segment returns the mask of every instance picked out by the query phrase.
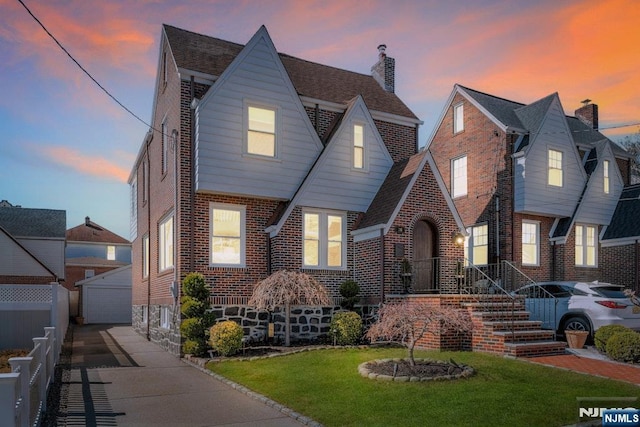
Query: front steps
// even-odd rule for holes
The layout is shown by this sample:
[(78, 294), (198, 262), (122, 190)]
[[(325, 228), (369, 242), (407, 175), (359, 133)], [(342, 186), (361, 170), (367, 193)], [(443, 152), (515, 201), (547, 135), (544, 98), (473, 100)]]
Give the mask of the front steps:
[(553, 331), (541, 329), (541, 322), (529, 320), (530, 315), (524, 308), (524, 299), (513, 300), (507, 296), (499, 295), (484, 295), (478, 297), (478, 301), (461, 303), (470, 313), (473, 324), (473, 329), (471, 346), (473, 351), (485, 352), (514, 357), (535, 357), (565, 354), (566, 343), (555, 341)]

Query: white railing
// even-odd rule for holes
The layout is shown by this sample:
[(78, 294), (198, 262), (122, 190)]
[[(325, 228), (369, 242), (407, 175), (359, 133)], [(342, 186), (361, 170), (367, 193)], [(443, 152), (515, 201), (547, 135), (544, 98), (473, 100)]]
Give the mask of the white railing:
[(55, 364), (58, 360), (59, 354), (55, 327), (45, 327), (45, 333), (44, 337), (33, 338), (34, 347), (26, 357), (15, 357), (8, 359), (13, 372), (6, 374), (0, 374), (0, 425), (10, 427), (38, 426), (46, 408), (47, 394), (48, 387), (53, 380)]

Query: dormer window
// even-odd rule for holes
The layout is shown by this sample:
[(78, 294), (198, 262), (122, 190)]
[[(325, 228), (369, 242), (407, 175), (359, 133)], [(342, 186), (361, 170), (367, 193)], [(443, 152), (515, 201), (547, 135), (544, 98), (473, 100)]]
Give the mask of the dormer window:
[(246, 151), (248, 154), (276, 158), (276, 109), (249, 105), (247, 108), (247, 138)]
[(453, 106), (453, 132), (456, 133), (460, 132), (464, 130), (464, 114), (463, 103)]
[(563, 152), (552, 149), (548, 149), (548, 185), (552, 186), (561, 187), (563, 186), (563, 163), (562, 165), (563, 157)]
[(365, 165), (364, 140), (364, 129), (362, 125), (354, 125), (353, 130), (353, 168), (358, 169), (364, 169)]
[(609, 164), (610, 164), (608, 160), (603, 161), (603, 190), (605, 194), (609, 194), (610, 190), (609, 168)]

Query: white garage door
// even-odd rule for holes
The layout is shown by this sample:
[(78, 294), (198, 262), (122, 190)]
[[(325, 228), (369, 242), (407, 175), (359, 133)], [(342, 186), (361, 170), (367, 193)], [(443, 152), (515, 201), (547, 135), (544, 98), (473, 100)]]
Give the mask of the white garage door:
[(131, 314), (132, 310), (131, 299), (131, 288), (125, 287), (113, 287), (94, 285), (84, 287), (83, 292), (84, 305), (83, 310), (86, 323), (131, 323)]

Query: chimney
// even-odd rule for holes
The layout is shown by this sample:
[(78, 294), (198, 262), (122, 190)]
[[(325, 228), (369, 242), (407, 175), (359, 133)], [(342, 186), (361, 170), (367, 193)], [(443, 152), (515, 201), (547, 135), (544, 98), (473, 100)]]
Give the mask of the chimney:
[(596, 104), (592, 104), (590, 99), (586, 99), (582, 101), (583, 106), (575, 111), (575, 116), (584, 123), (593, 129), (598, 130), (599, 126), (598, 119), (598, 107)]
[(372, 77), (388, 92), (394, 93), (395, 89), (395, 59), (391, 58), (386, 55), (386, 45), (382, 44), (378, 46), (378, 61), (371, 69)]
[(87, 216), (85, 218), (85, 225), (88, 226), (90, 225), (90, 218), (91, 217)]

